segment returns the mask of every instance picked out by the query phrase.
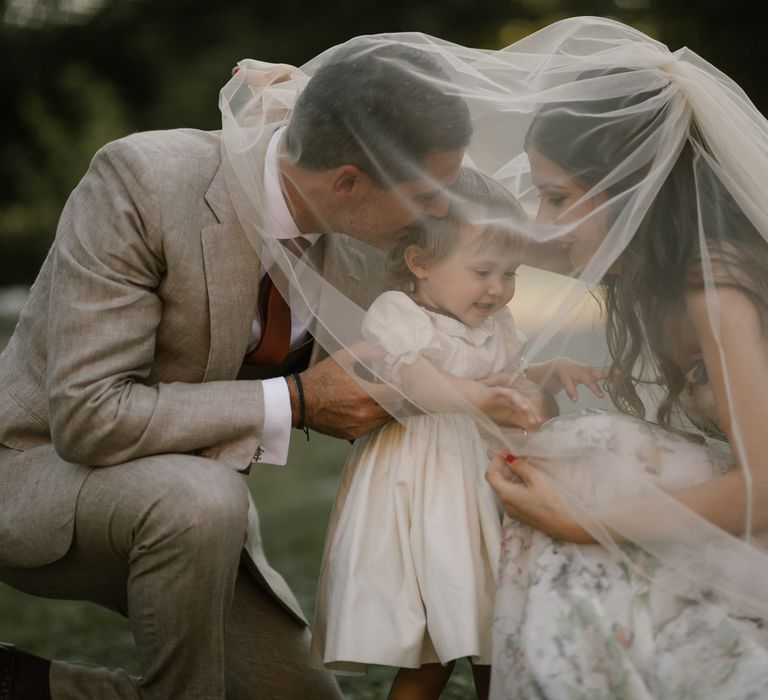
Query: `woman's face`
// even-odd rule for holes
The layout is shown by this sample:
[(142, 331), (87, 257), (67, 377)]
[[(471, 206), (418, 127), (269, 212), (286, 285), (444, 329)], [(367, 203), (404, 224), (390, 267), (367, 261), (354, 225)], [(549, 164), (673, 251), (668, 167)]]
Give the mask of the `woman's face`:
[(603, 241), (608, 231), (608, 226), (605, 211), (596, 211), (607, 199), (605, 192), (583, 200), (588, 189), (573, 179), (559, 166), (534, 148), (530, 148), (528, 152), (533, 182), (539, 192), (540, 199), (536, 222), (543, 225), (560, 226), (582, 222), (557, 240), (564, 246), (576, 273), (583, 270)]

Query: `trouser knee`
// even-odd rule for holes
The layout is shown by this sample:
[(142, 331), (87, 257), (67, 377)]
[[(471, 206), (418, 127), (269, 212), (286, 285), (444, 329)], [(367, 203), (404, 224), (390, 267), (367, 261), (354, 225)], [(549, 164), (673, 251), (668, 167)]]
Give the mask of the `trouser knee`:
[(189, 461), (172, 470), (172, 477), (157, 485), (137, 534), (146, 547), (147, 535), (152, 543), (173, 545), (195, 559), (226, 556), (232, 559), (237, 558), (244, 543), (247, 526), (248, 503), (247, 486), (242, 475), (219, 463), (197, 458), (188, 458)]

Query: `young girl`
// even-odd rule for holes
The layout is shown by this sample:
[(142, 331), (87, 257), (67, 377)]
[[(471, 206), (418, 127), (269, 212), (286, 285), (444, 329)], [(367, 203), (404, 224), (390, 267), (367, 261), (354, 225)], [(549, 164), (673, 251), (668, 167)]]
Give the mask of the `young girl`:
[[(391, 276), (406, 292), (388, 291), (375, 300), (364, 319), (364, 337), (384, 351), (384, 368), (411, 401), (429, 413), (391, 422), (356, 443), (345, 469), (332, 514), (320, 578), (311, 662), (334, 672), (361, 673), (372, 663), (399, 667), (389, 698), (437, 698), (451, 674), (454, 659), (470, 657), (478, 696), (487, 696), (491, 617), (501, 533), (500, 510), (484, 476), (488, 450), (465, 406), (473, 406), (498, 422), (530, 427), (541, 422), (543, 409), (532, 400), (531, 383), (522, 377), (510, 388), (488, 386), (480, 380), (496, 373), (523, 374), (524, 337), (516, 328), (507, 304), (514, 295), (516, 270), (522, 253), (519, 240), (497, 227), (475, 225), (453, 213), (416, 230), (392, 254)], [(465, 168), (452, 192), (470, 207), (473, 218), (509, 222), (524, 217), (519, 204), (501, 185), (477, 172)], [(528, 378), (553, 394), (565, 386), (573, 398), (577, 383), (584, 383), (598, 396), (600, 372), (563, 358), (525, 369)]]

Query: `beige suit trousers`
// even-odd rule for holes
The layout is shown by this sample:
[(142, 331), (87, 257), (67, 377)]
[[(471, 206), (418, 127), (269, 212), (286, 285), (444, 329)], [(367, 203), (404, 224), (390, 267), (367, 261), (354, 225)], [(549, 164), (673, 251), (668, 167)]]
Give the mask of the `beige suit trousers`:
[(118, 466), (91, 470), (78, 496), (73, 543), (65, 557), (48, 565), (27, 569), (0, 569), (0, 579), (19, 590), (46, 597), (90, 600), (128, 616), (136, 642), (143, 677), (133, 678), (123, 671), (82, 664), (54, 662), (50, 673), (54, 699), (155, 698), (159, 700), (212, 698), (315, 699), (340, 698), (338, 687), (331, 677), (307, 667), (308, 631), (255, 581), (242, 555), (247, 523), (247, 485), (241, 475), (215, 461), (186, 455), (162, 455), (142, 458)]

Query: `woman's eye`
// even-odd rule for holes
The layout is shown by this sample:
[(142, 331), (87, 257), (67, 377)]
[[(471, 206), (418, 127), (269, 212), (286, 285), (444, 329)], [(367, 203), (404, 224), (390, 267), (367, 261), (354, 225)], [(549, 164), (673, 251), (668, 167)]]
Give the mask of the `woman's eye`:
[(517, 274), (516, 271), (505, 271), (504, 275), (506, 279), (512, 279), (516, 278)]
[(565, 197), (554, 197), (547, 197), (547, 202), (550, 206), (557, 207), (561, 206), (565, 200)]
[(485, 278), (490, 274), (490, 270), (481, 270), (475, 269), (477, 270), (474, 270), (475, 275), (480, 278)]

